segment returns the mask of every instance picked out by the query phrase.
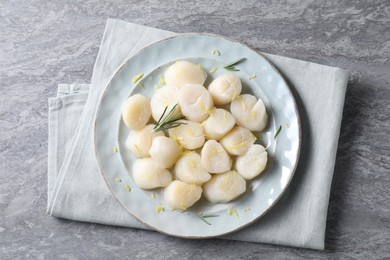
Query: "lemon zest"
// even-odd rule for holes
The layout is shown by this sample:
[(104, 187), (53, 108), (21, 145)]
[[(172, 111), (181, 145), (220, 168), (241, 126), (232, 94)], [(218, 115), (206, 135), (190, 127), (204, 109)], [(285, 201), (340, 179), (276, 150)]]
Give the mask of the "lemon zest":
[(140, 80), (143, 76), (145, 74), (142, 73), (140, 73), (138, 74), (132, 78), (132, 82), (135, 83)]
[(160, 74), (159, 76), (160, 80), (159, 78), (159, 84), (163, 84), (162, 85), (166, 84), (165, 78)]
[(251, 117), (253, 121), (255, 118), (255, 112), (253, 109), (251, 112)]
[(232, 207), (228, 209), (228, 215), (231, 216), (234, 214), (238, 219), (239, 217), (238, 213), (235, 208)]
[(140, 82), (136, 84), (138, 85), (137, 86), (143, 89), (145, 89), (144, 85)]
[(248, 79), (253, 79), (257, 77), (257, 75), (256, 74), (252, 74), (248, 76)]
[(165, 210), (163, 206), (159, 205), (155, 207), (155, 209), (157, 213), (164, 212)]
[(200, 63), (199, 65), (198, 63), (198, 69), (202, 74), (204, 72), (203, 68)]
[(138, 155), (141, 155), (141, 151), (139, 147), (137, 146), (139, 145), (134, 144), (134, 146)]
[(241, 148), (246, 144), (243, 142), (240, 143), (235, 145), (228, 145), (228, 148), (233, 150)]
[(210, 152), (214, 154), (217, 153), (224, 152), (224, 149), (215, 149)]
[(194, 132), (190, 127), (187, 131), (188, 133), (189, 134), (193, 136), (194, 136), (195, 133)]
[(211, 73), (209, 74), (214, 74), (218, 69), (220, 67), (216, 66), (209, 71)]
[(118, 152), (118, 147), (116, 146), (113, 147), (113, 152), (116, 153)]
[(115, 178), (115, 182), (119, 182), (118, 183), (122, 181), (120, 178)]
[(156, 197), (156, 195), (153, 191), (151, 194), (151, 198), (155, 199)]
[(187, 208), (186, 205), (184, 203), (180, 203), (179, 205), (179, 209), (183, 210), (184, 212)]
[(289, 125), (286, 121), (285, 126), (287, 128), (289, 128)]
[(214, 49), (216, 50), (212, 50), (211, 54), (214, 55), (220, 56), (220, 54), (219, 50), (218, 50)]
[(207, 113), (208, 111), (205, 106), (203, 102), (201, 100), (199, 103), (199, 108), (203, 111), (201, 112)]
[(130, 192), (131, 191), (131, 187), (127, 184), (124, 185), (124, 186), (127, 191)]
[(257, 164), (259, 170), (262, 170), (263, 168), (263, 164), (259, 163), (258, 162), (258, 166)]
[(232, 99), (232, 101), (237, 99), (239, 96), (239, 94), (236, 90), (233, 94)]

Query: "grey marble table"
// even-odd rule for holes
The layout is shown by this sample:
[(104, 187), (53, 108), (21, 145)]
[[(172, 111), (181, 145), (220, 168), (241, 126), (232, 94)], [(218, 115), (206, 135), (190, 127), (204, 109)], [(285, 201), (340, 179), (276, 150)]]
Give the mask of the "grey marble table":
[[(390, 1), (281, 1), (277, 4), (272, 1), (196, 1), (176, 0), (169, 4), (157, 0), (131, 1), (127, 0), (113, 1), (56, 1), (35, 0), (19, 1), (1, 0), (0, 6), (0, 259), (32, 259), (145, 258), (236, 259), (262, 258), (289, 259), (302, 258), (325, 259), (373, 259), (390, 258), (390, 26)], [(209, 32), (225, 35), (248, 44), (257, 50), (345, 68), (352, 71), (348, 87), (328, 215), (325, 252), (261, 244), (216, 240), (185, 240), (169, 237), (153, 232), (66, 221), (46, 216), (47, 112), (47, 98), (55, 95), (57, 83), (89, 82), (107, 17), (111, 17), (177, 32)]]

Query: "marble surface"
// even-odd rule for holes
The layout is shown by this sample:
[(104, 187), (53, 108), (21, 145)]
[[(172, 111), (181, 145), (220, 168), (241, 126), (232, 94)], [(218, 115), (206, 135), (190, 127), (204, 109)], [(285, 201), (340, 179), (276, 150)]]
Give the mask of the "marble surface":
[[(176, 0), (168, 4), (154, 0), (87, 1), (1, 0), (0, 5), (0, 202), (0, 259), (86, 259), (137, 258), (242, 259), (298, 259), (302, 258), (323, 259), (379, 259), (390, 258), (390, 36), (390, 1), (281, 1), (277, 4), (272, 1), (192, 1)], [(47, 132), (47, 98), (55, 95), (57, 83), (88, 83), (91, 75), (105, 23), (108, 17), (118, 18), (141, 24), (178, 32), (209, 32), (225, 35), (245, 43), (257, 50), (345, 68), (352, 71), (347, 92), (328, 214), (325, 252), (261, 244), (216, 240), (186, 240), (169, 237), (153, 232), (66, 221), (46, 216)]]

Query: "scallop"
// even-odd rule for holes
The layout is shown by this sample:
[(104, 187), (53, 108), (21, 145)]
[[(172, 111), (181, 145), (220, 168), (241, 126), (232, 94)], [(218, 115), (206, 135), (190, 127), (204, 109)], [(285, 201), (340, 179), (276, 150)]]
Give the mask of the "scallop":
[(182, 113), (188, 120), (200, 123), (209, 117), (209, 111), (213, 108), (214, 104), (211, 96), (207, 89), (200, 85), (192, 84), (188, 84), (180, 89), (179, 94), (179, 102), (181, 109)]
[(240, 80), (237, 76), (229, 74), (223, 74), (215, 79), (209, 86), (208, 89), (212, 97), (215, 104), (218, 105), (224, 105), (230, 103), (236, 97), (240, 95), (242, 89), (242, 85)]
[(178, 144), (173, 140), (172, 139), (165, 136), (159, 136), (155, 138), (154, 138), (149, 152), (151, 157), (152, 157), (157, 164), (158, 165), (163, 168), (171, 168), (175, 163), (179, 157), (181, 153), (181, 150)]
[(132, 153), (138, 157), (146, 157), (150, 156), (149, 151), (150, 150), (153, 139), (159, 136), (164, 136), (164, 133), (160, 131), (158, 132), (153, 132), (153, 127), (155, 126), (151, 124), (146, 126), (141, 130), (134, 130), (130, 131), (130, 132), (127, 139), (126, 140), (126, 146)]
[(221, 138), (233, 128), (235, 124), (235, 120), (231, 113), (223, 109), (218, 108), (213, 111), (210, 114), (209, 118), (205, 121), (203, 125), (204, 131), (208, 139), (213, 139), (218, 140)]
[(258, 99), (254, 96), (249, 94), (245, 94), (240, 96), (236, 99), (232, 101), (231, 106), (231, 111), (236, 120), (237, 124), (248, 129), (252, 131), (262, 131), (266, 126), (268, 121), (268, 117), (265, 106), (262, 100)]
[(232, 160), (226, 151), (221, 144), (214, 140), (210, 140), (206, 142), (201, 151), (201, 162), (208, 172), (217, 174), (225, 172), (231, 169), (232, 164)]
[(175, 176), (180, 180), (190, 184), (194, 184), (201, 185), (209, 180), (212, 177), (209, 173), (201, 163), (201, 157), (198, 153), (194, 152), (190, 152), (185, 154), (179, 158), (175, 165), (174, 172)]
[(182, 210), (184, 211), (191, 207), (193, 204), (199, 200), (202, 194), (202, 188), (194, 184), (190, 184), (177, 180), (175, 180), (168, 185), (168, 186), (164, 188), (163, 193), (164, 198), (166, 202), (171, 209)]
[(182, 147), (186, 149), (193, 150), (202, 147), (205, 141), (205, 137), (203, 132), (203, 128), (201, 124), (194, 122), (184, 120), (180, 120), (183, 124), (177, 127), (169, 129), (169, 134), (170, 138), (171, 138), (179, 143)]
[(172, 182), (172, 176), (169, 170), (164, 169), (158, 166), (156, 162), (152, 158), (147, 158), (138, 159), (134, 162), (133, 167), (133, 178), (137, 186), (143, 189), (152, 189), (160, 187), (165, 187)]
[(246, 180), (250, 180), (254, 178), (264, 171), (267, 163), (267, 153), (264, 147), (258, 144), (254, 144), (249, 148), (248, 152), (243, 155), (236, 157), (235, 168)]
[(151, 114), (151, 108), (149, 100), (144, 96), (140, 94), (137, 94), (130, 97), (126, 100), (122, 106), (122, 117), (125, 124), (128, 128), (135, 130), (141, 130), (148, 122), (150, 118)]
[[(155, 121), (158, 121), (162, 115), (166, 107), (167, 107), (167, 111), (166, 113), (172, 110), (173, 106), (179, 103), (179, 90), (177, 87), (171, 86), (164, 86), (156, 91), (152, 97), (151, 100), (151, 108), (152, 116)], [(180, 112), (180, 107), (178, 107), (176, 112)]]
[(255, 142), (256, 138), (252, 133), (252, 132), (245, 128), (241, 127), (235, 127), (219, 141), (225, 149), (226, 149), (229, 154), (234, 155), (242, 155), (246, 153), (251, 145)]
[(212, 176), (212, 177), (208, 182), (203, 185), (203, 193), (205, 198), (209, 201), (213, 203), (225, 203), (230, 201), (236, 198), (242, 194), (246, 191), (246, 182), (244, 178), (240, 174), (235, 171), (229, 171), (222, 174)]
[(177, 61), (169, 67), (166, 71), (164, 75), (165, 80), (168, 85), (174, 86), (180, 88), (184, 87), (187, 84), (198, 84), (203, 85), (207, 77), (207, 73), (203, 70), (202, 66), (186, 61)]

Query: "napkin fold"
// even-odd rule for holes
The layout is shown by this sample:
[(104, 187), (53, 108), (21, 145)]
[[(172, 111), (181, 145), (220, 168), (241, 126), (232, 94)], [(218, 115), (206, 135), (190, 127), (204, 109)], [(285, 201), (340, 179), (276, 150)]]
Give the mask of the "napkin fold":
[[(160, 39), (175, 35), (174, 33), (117, 20), (109, 19), (106, 26), (94, 69), (91, 84), (59, 84), (57, 96), (49, 99), (48, 194), (47, 213), (51, 216), (73, 220), (136, 228), (148, 229), (124, 210), (111, 194), (99, 171), (95, 156), (93, 141), (93, 131), (94, 117), (101, 94), (115, 71), (119, 66), (140, 49)], [(221, 238), (292, 246), (316, 249), (324, 249), (325, 228), (330, 189), (332, 180), (346, 88), (349, 72), (345, 70), (280, 56), (262, 53), (266, 58), (281, 72), (290, 85), (299, 108), (302, 126), (302, 146), (301, 155), (296, 172), (290, 185), (280, 201), (263, 217), (255, 223), (242, 230)]]

